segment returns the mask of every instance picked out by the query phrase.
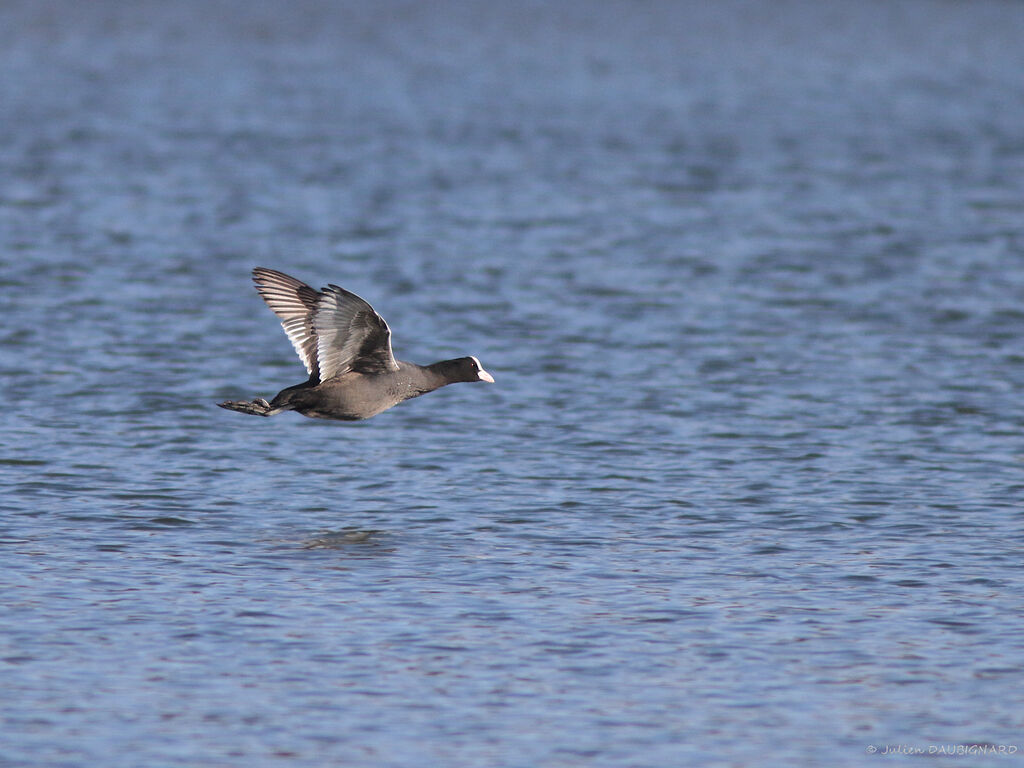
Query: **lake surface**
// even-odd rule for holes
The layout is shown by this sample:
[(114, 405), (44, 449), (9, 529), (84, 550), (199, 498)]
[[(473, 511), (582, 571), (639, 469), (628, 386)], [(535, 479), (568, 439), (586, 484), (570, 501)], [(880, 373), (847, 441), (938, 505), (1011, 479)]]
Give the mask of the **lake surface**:
[[(1022, 764), (1024, 722), (1024, 4), (1007, 2), (379, 2), (21, 2), (0, 5), (0, 376), (0, 765), (7, 766), (847, 766), (901, 763), (959, 749), (970, 766)], [(304, 379), (302, 366), (248, 279), (256, 264), (284, 270), (319, 286), (333, 281), (367, 298), (391, 325), (397, 357), (422, 363), (474, 353), (498, 383), (452, 386), (358, 424), (319, 422), (288, 413), (265, 420), (217, 409), (216, 401), (271, 395)]]

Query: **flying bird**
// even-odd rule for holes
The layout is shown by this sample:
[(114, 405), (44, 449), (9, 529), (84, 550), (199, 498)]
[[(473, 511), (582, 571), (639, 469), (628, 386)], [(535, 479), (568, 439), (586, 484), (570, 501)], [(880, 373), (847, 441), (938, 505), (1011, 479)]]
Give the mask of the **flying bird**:
[(397, 360), (392, 352), (390, 327), (365, 299), (332, 283), (319, 291), (296, 279), (279, 271), (258, 267), (253, 270), (253, 278), (258, 292), (277, 317), (310, 376), (307, 381), (284, 389), (269, 402), (262, 398), (246, 401), (229, 401), (218, 403), (220, 407), (252, 415), (271, 416), (290, 409), (308, 417), (350, 421), (370, 418), (404, 401), (456, 382), (495, 382), (474, 356), (441, 361), (425, 366)]

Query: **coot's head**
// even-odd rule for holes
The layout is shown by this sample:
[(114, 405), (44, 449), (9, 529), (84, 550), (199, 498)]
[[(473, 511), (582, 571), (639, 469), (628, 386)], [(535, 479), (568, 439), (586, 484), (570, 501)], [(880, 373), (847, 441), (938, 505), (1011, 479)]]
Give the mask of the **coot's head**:
[(455, 372), (458, 377), (455, 381), (468, 382), (482, 381), (490, 383), (494, 383), (494, 377), (483, 369), (478, 359), (473, 356), (455, 359)]

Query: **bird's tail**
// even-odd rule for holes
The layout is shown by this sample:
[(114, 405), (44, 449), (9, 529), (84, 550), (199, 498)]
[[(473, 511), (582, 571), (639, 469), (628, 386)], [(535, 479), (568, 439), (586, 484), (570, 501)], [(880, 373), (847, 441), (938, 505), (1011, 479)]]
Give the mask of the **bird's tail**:
[(227, 409), (253, 415), (266, 416), (274, 415), (282, 410), (278, 408), (272, 408), (268, 402), (262, 398), (256, 398), (252, 401), (227, 401), (218, 403), (218, 406)]

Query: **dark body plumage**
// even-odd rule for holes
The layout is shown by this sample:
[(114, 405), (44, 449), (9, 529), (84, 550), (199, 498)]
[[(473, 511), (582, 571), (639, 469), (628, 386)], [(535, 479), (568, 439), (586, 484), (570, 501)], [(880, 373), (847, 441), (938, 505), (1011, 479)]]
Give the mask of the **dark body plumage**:
[(286, 410), (294, 410), (308, 417), (341, 420), (359, 420), (369, 418), (406, 400), (455, 382), (494, 381), (475, 357), (464, 357), (423, 366), (396, 360), (392, 354), (390, 328), (364, 299), (333, 284), (319, 291), (296, 279), (275, 270), (255, 268), (252, 275), (258, 291), (270, 308), (281, 320), (281, 324), (310, 375), (307, 382), (281, 390), (269, 403), (260, 397), (252, 401), (230, 401), (219, 403), (221, 407), (253, 415), (270, 416)]

